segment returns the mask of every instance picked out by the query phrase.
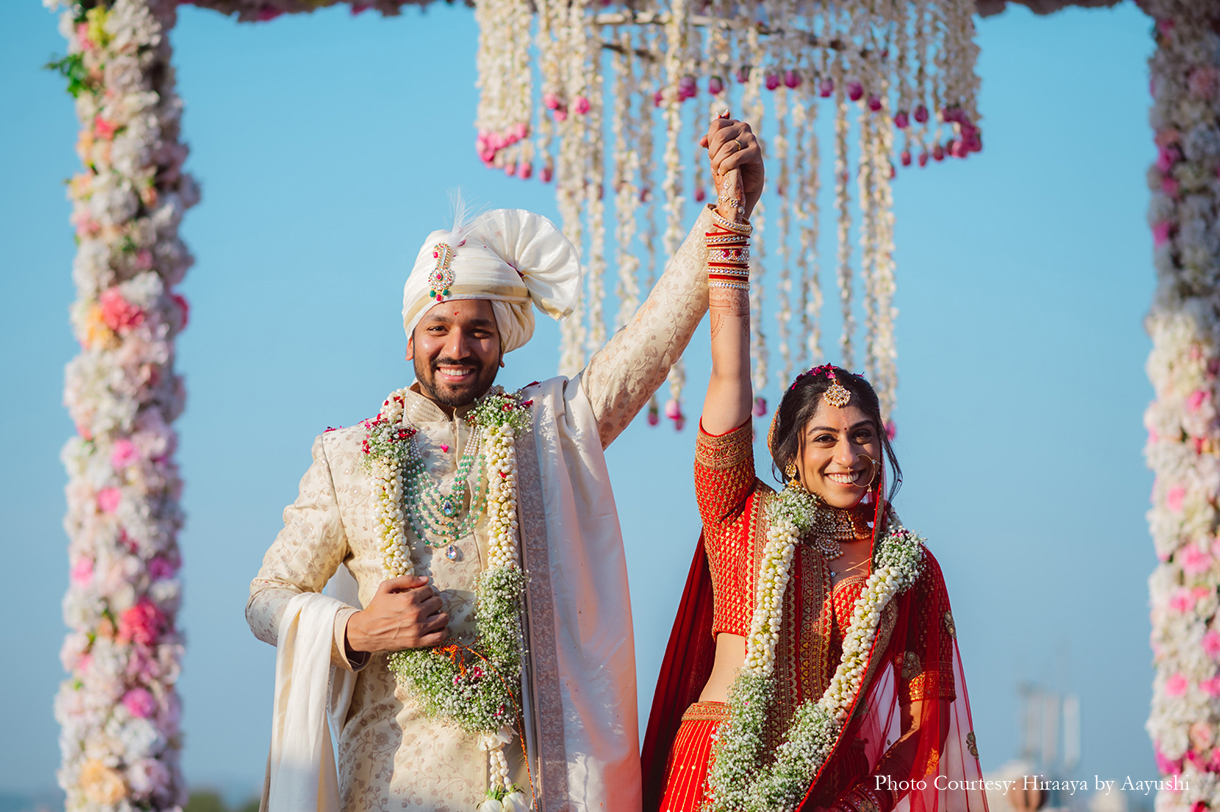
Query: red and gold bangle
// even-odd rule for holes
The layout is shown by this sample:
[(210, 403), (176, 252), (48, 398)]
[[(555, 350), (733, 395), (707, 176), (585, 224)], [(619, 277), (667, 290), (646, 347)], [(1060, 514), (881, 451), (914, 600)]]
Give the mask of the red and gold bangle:
[(712, 207), (711, 212), (712, 219), (716, 226), (733, 233), (745, 236), (749, 236), (752, 232), (752, 227), (747, 223), (736, 223), (725, 218), (716, 210)]

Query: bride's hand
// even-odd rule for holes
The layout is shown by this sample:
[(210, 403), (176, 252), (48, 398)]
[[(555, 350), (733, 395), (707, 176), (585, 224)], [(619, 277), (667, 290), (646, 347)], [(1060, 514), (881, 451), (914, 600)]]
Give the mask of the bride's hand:
[[(734, 169), (740, 169), (742, 202), (744, 207), (744, 218), (748, 219), (761, 195), (765, 180), (765, 172), (760, 144), (747, 123), (728, 118), (726, 113), (711, 122), (708, 132), (700, 141), (700, 146), (707, 148), (718, 197), (724, 197), (723, 177)], [(722, 216), (728, 217), (730, 213), (722, 211)]]

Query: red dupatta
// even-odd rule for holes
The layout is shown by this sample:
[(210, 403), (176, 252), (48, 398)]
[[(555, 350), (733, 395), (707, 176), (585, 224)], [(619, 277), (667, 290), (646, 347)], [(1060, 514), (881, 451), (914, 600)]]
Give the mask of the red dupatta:
[[(924, 571), (916, 585), (892, 601), (870, 655), (868, 670), (846, 725), (798, 809), (808, 812), (838, 804), (841, 809), (859, 807), (847, 797), (861, 783), (882, 799), (883, 812), (986, 812), (987, 808), (953, 622), (940, 569), (933, 556), (925, 551)], [(644, 812), (657, 812), (664, 790), (666, 760), (685, 709), (697, 699), (711, 672), (716, 644), (711, 634), (713, 606), (711, 578), (701, 538), (693, 560), (660, 673), (642, 750)]]

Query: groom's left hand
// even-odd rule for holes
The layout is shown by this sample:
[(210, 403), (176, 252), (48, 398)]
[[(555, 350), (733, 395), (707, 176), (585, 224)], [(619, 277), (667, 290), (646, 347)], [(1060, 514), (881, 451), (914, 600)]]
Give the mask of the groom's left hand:
[(706, 135), (700, 140), (700, 146), (707, 148), (713, 173), (718, 188), (723, 175), (733, 169), (740, 169), (744, 191), (745, 215), (748, 219), (761, 195), (765, 184), (765, 173), (761, 145), (747, 123), (726, 117), (719, 117), (712, 121)]

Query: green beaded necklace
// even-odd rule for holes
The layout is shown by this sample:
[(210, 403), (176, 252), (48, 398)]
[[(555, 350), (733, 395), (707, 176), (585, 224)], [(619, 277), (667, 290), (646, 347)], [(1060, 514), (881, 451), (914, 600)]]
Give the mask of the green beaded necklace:
[[(449, 493), (444, 492), (441, 485), (428, 474), (418, 447), (418, 430), (413, 434), (403, 471), (404, 499), (407, 514), (417, 537), (428, 546), (435, 548), (448, 545), (447, 555), (451, 560), (457, 558), (456, 542), (472, 533), (484, 509), (487, 491), (482, 474), (477, 477), (473, 493), (470, 488), (469, 478), (480, 456), (480, 430), (476, 428), (470, 436), (455, 473), (454, 484)], [(462, 508), (469, 498), (468, 508)]]

